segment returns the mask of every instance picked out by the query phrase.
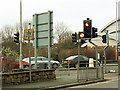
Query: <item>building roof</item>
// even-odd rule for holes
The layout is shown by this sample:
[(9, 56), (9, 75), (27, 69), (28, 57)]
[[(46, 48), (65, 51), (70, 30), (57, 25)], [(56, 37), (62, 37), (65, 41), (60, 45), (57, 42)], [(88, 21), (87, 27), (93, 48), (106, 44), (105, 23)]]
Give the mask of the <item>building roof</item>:
[(106, 32), (108, 29), (109, 37), (115, 40), (120, 42), (120, 18), (116, 19), (118, 20), (114, 20), (109, 23), (103, 27), (100, 31), (100, 34), (101, 36), (106, 33)]
[[(102, 37), (100, 36), (96, 37), (98, 38), (94, 38), (90, 40), (95, 44), (99, 46), (107, 46), (107, 43), (103, 43), (102, 41)], [(109, 38), (109, 46), (116, 46), (117, 44), (116, 40)], [(87, 41), (87, 45), (90, 46), (95, 46), (93, 44), (89, 43), (88, 39)]]

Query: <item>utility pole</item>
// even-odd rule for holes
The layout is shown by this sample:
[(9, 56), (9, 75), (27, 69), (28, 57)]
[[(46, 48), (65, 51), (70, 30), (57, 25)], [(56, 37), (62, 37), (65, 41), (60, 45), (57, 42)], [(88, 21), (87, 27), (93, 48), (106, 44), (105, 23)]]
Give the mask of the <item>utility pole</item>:
[(20, 60), (19, 58), (20, 65), (21, 70), (23, 68), (22, 61), (22, 0), (20, 0)]

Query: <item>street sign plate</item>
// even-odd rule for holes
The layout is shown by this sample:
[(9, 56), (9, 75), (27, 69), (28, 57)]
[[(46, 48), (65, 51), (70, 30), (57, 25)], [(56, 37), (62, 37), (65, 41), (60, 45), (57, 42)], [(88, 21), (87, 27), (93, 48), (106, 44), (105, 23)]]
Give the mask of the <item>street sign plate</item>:
[(52, 11), (48, 11), (48, 12), (37, 14), (33, 15), (33, 26), (35, 34), (34, 32), (34, 39), (35, 37), (33, 44), (33, 46), (37, 45), (37, 47), (44, 47), (48, 46), (49, 42), (51, 46), (52, 44), (53, 46), (53, 12)]
[(24, 30), (24, 40), (34, 40), (34, 30), (33, 29), (31, 30)]

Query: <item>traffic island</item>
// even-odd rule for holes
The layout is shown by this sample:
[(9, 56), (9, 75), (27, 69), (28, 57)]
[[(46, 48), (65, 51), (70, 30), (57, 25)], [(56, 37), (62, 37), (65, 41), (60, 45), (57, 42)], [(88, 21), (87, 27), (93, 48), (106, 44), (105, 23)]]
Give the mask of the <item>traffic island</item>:
[[(15, 70), (18, 72), (4, 73), (0, 74), (2, 75), (2, 78), (0, 78), (2, 81), (3, 86), (5, 84), (14, 84), (23, 83), (30, 82), (30, 72), (27, 70)], [(35, 70), (31, 70), (31, 76), (32, 82), (43, 80), (54, 79), (56, 79), (55, 70), (50, 69), (52, 70), (42, 69), (33, 69)]]

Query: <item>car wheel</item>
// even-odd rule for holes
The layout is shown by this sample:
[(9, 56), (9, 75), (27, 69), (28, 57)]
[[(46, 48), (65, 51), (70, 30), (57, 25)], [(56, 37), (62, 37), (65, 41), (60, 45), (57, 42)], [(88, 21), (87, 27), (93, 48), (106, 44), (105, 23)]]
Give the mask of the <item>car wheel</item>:
[(58, 68), (58, 64), (53, 64), (53, 66), (52, 66), (54, 69)]

